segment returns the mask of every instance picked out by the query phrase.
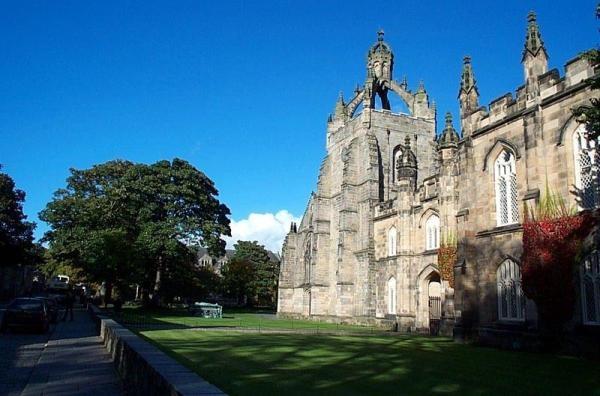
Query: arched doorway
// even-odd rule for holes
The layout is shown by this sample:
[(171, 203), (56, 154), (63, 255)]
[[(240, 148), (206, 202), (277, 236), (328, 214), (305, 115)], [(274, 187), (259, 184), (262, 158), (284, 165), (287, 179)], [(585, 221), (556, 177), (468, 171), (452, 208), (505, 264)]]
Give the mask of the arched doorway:
[(441, 316), (441, 285), (440, 278), (439, 274), (433, 272), (429, 278), (428, 291), (428, 298), (429, 320), (429, 331), (430, 335), (438, 335), (439, 333)]
[(420, 331), (427, 332), (433, 335), (437, 335), (439, 331), (441, 317), (442, 307), (443, 290), (440, 275), (436, 268), (432, 266), (429, 266), (422, 271), (418, 278), (418, 285), (419, 289), (418, 300), (418, 313), (417, 317), (418, 321), (417, 325)]

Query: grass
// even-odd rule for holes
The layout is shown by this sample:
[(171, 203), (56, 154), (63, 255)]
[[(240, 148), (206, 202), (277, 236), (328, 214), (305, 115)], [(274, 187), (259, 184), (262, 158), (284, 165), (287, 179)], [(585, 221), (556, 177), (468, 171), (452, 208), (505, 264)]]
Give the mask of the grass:
[(386, 329), (362, 326), (344, 325), (306, 320), (279, 319), (271, 312), (266, 311), (226, 310), (222, 319), (214, 319), (191, 316), (185, 309), (173, 309), (145, 310), (141, 308), (124, 308), (122, 314), (116, 317), (121, 323), (137, 328), (156, 328), (175, 329), (209, 327), (225, 327), (251, 329), (275, 329), (312, 330), (316, 332), (324, 330), (330, 330), (350, 332), (382, 332)]
[(600, 363), (573, 358), (504, 351), (458, 344), (449, 339), (417, 336), (353, 336), (243, 333), (234, 331), (196, 331), (189, 329), (140, 331), (141, 335), (212, 383), (231, 395), (396, 395), (449, 394), (466, 395), (600, 395)]

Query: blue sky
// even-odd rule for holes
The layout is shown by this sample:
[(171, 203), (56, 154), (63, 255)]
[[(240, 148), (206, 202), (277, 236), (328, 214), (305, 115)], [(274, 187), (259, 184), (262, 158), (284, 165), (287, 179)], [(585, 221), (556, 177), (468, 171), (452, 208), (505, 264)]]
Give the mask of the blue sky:
[[(598, 45), (598, 24), (594, 17), (595, 1), (479, 1), (467, 6), (465, 1), (274, 1), (270, 2), (136, 1), (73, 1), (3, 1), (0, 16), (0, 162), (27, 196), (25, 211), (33, 221), (57, 188), (64, 187), (69, 167), (82, 168), (117, 158), (147, 163), (177, 157), (190, 161), (215, 181), (224, 202), (228, 205), (242, 237), (272, 238), (272, 232), (281, 234), (291, 218), (301, 216), (310, 192), (315, 188), (318, 170), (324, 153), (326, 120), (341, 89), (348, 97), (357, 83), (365, 81), (365, 53), (376, 38), (376, 30), (383, 28), (395, 54), (394, 76), (399, 81), (405, 74), (413, 90), (421, 79), (438, 106), (438, 121), (447, 110), (458, 115), (457, 91), (463, 55), (471, 55), (483, 105), (514, 89), (524, 81), (520, 63), (528, 10), (535, 9), (550, 58), (550, 67), (563, 71), (563, 64), (583, 50)], [(48, 227), (40, 222), (35, 235), (40, 236)]]

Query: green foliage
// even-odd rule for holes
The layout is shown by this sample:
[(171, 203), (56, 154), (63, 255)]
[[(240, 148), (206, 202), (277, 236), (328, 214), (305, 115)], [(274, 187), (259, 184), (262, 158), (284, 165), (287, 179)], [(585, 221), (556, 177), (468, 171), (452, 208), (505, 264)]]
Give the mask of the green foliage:
[(244, 304), (248, 298), (252, 296), (253, 292), (253, 284), (255, 277), (255, 268), (249, 260), (234, 257), (224, 265), (221, 271), (222, 277), (222, 284), (224, 293), (229, 296), (237, 298), (238, 304)]
[(224, 284), (226, 293), (237, 298), (239, 302), (243, 301), (244, 297), (248, 298), (250, 303), (256, 304), (262, 306), (275, 306), (277, 293), (277, 285), (279, 273), (279, 266), (278, 262), (272, 260), (267, 250), (255, 241), (239, 241), (235, 246), (235, 252), (232, 258), (222, 271)]
[(38, 269), (45, 275), (47, 279), (57, 275), (67, 275), (74, 283), (82, 282), (86, 281), (85, 277), (81, 269), (74, 267), (70, 262), (56, 260), (50, 253), (50, 251), (44, 248), (43, 256), (43, 260)]
[(181, 158), (147, 165), (118, 160), (94, 166), (85, 170), (72, 169), (65, 188), (57, 191), (53, 199), (40, 214), (40, 218), (50, 224), (51, 230), (44, 235), (49, 244), (52, 259), (81, 269), (90, 281), (100, 283), (105, 280), (110, 286), (114, 284), (123, 291), (130, 285), (137, 284), (152, 292), (157, 302), (165, 286), (172, 285), (172, 291), (166, 291), (167, 296), (176, 294), (173, 290), (181, 290), (181, 280), (187, 280), (195, 258), (186, 245), (196, 243), (204, 245), (215, 255), (223, 255), (225, 243), (220, 236), (230, 234), (228, 208), (217, 200), (218, 192), (210, 179)]
[[(13, 179), (6, 173), (0, 172), (0, 266), (23, 264), (35, 264), (36, 258), (36, 251), (33, 241), (33, 231), (35, 227), (34, 223), (26, 221), (27, 216), (23, 212), (23, 203), (25, 199), (25, 192), (16, 188)], [(3, 169), (0, 165), (0, 171)]]
[(563, 197), (559, 194), (550, 189), (547, 180), (546, 182), (544, 194), (541, 195), (539, 202), (538, 201), (534, 207), (527, 208), (526, 206), (524, 213), (525, 213), (526, 221), (541, 221), (561, 218), (575, 215), (577, 212), (577, 208), (573, 206), (568, 205)]

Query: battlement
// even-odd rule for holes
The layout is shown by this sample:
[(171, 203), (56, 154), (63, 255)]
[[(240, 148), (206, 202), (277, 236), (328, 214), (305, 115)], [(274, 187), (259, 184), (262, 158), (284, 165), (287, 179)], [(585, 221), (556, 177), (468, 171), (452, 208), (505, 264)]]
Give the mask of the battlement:
[(484, 132), (495, 125), (505, 123), (512, 117), (521, 114), (528, 109), (551, 102), (562, 95), (585, 87), (589, 78), (593, 77), (598, 72), (584, 57), (579, 56), (565, 63), (565, 73), (562, 77), (556, 68), (537, 76), (536, 91), (525, 85), (517, 87), (515, 96), (511, 93), (507, 93), (491, 101), (487, 107), (483, 106), (464, 117), (462, 123), (464, 135), (476, 135)]

